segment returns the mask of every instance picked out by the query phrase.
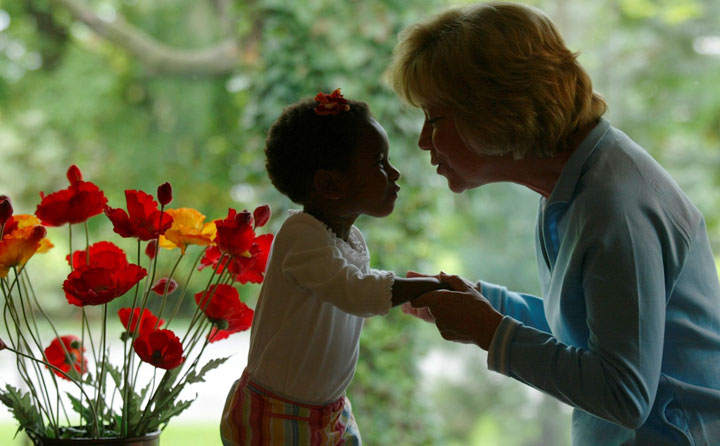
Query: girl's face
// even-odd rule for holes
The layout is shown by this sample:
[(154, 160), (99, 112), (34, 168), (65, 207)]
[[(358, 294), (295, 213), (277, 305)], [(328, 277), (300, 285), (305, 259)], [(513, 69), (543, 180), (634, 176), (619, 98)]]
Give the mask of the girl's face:
[(345, 173), (345, 180), (346, 190), (344, 203), (347, 207), (346, 212), (359, 215), (364, 214), (376, 217), (383, 217), (388, 215), (393, 211), (398, 192), (400, 188), (396, 183), (400, 175), (399, 171), (389, 162), (389, 145), (386, 133), (382, 126), (375, 120), (371, 118), (369, 122), (365, 127), (359, 139), (355, 159), (352, 165)]
[(446, 107), (432, 106), (424, 106), (425, 120), (417, 145), (422, 149), (430, 152), (432, 165), (437, 166), (437, 173), (446, 177), (448, 181), (448, 186), (452, 191), (457, 193), (489, 183), (501, 180), (495, 161), (500, 161), (499, 157), (480, 155), (472, 151), (462, 139), (456, 127), (452, 110)]

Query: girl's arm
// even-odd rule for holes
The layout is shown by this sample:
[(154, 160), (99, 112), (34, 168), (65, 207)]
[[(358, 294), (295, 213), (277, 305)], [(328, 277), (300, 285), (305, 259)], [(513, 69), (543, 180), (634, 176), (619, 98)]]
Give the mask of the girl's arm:
[(441, 289), (451, 289), (448, 285), (442, 282), (437, 277), (417, 277), (405, 278), (395, 277), (392, 286), (392, 296), (391, 301), (393, 307), (403, 304), (429, 292)]

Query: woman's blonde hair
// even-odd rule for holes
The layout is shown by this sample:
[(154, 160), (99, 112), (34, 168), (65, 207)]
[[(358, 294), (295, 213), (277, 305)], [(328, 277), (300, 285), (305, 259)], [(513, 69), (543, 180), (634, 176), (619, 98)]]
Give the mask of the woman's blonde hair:
[(425, 22), (412, 25), (403, 31), (393, 54), (393, 62), (390, 68), (390, 81), (397, 94), (414, 106), (444, 106), (452, 109), (459, 133), (473, 151), (489, 155), (502, 155), (510, 153), (517, 159), (529, 156), (548, 157), (566, 149), (569, 137), (575, 130), (595, 121), (606, 112), (607, 105), (592, 89), (591, 79), (576, 59), (578, 54), (568, 50), (561, 36), (550, 19), (535, 8), (508, 2), (490, 2), (446, 11)]

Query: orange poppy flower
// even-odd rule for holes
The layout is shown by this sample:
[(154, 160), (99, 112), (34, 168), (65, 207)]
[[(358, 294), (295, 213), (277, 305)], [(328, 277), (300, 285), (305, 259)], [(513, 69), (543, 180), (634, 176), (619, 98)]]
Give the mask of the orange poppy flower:
[(177, 247), (184, 253), (188, 245), (210, 245), (215, 237), (217, 230), (214, 222), (204, 223), (206, 216), (194, 209), (190, 208), (179, 208), (177, 209), (167, 209), (166, 212), (172, 216), (173, 220), (172, 226), (160, 237), (159, 246), (168, 249), (173, 249)]
[(52, 245), (45, 237), (47, 231), (44, 226), (37, 224), (31, 224), (32, 218), (24, 218), (24, 215), (12, 216), (8, 222), (13, 222), (9, 226), (13, 229), (9, 232), (5, 234), (0, 242), (0, 278), (6, 277), (10, 269), (14, 267), (21, 269), (36, 252), (46, 252)]
[[(41, 220), (33, 214), (19, 214), (17, 215), (13, 215), (6, 223), (4, 234), (12, 234), (13, 231), (17, 229), (23, 229), (30, 228), (41, 225)], [(54, 246), (48, 238), (43, 238), (40, 242), (40, 247), (38, 248), (37, 253), (45, 253)]]

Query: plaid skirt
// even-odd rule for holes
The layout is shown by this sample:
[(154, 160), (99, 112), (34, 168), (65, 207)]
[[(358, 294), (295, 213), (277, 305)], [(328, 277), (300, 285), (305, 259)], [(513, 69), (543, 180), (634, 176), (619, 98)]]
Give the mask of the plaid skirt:
[(235, 382), (228, 395), (223, 412), (221, 424), (221, 436), (223, 446), (361, 446), (362, 442), (358, 428), (352, 412), (349, 399), (343, 397), (332, 403), (323, 406), (309, 405), (296, 402), (277, 396), (253, 382), (246, 370), (240, 379)]

